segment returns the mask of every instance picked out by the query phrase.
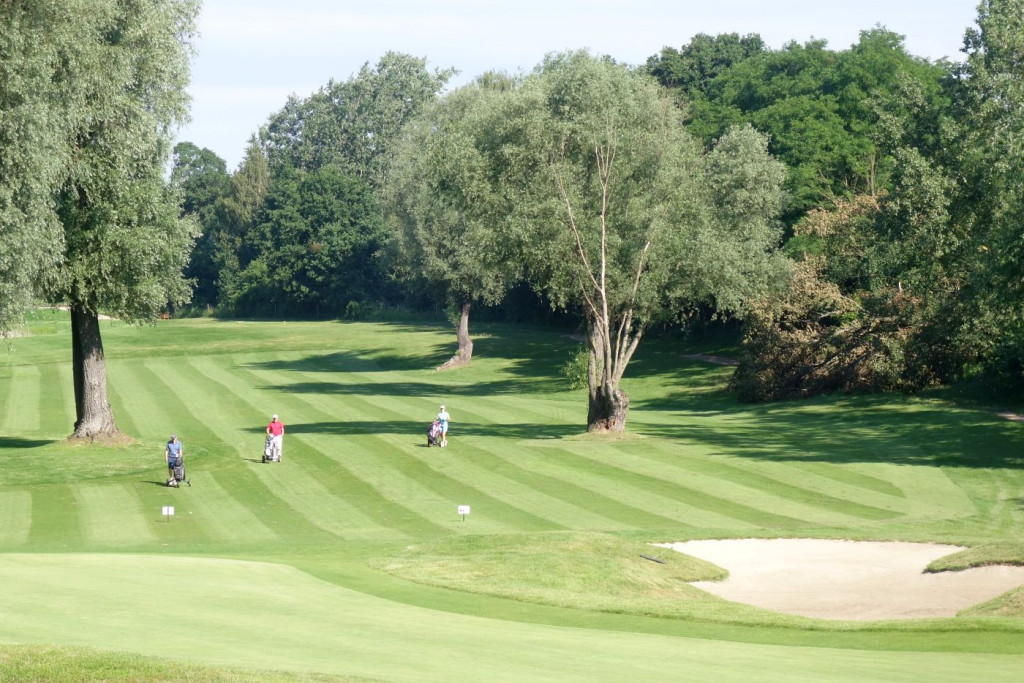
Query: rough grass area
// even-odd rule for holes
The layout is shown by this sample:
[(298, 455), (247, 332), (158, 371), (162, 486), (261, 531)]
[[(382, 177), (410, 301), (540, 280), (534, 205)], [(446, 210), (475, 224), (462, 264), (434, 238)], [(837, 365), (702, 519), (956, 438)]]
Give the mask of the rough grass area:
[(110, 683), (167, 683), (185, 681), (200, 683), (337, 683), (373, 680), (326, 675), (246, 670), (238, 668), (202, 666), (180, 661), (162, 660), (129, 653), (107, 652), (84, 648), (19, 645), (0, 645), (0, 683), (23, 683), (27, 681), (45, 681), (49, 683), (79, 683), (83, 681), (102, 681)]
[(979, 545), (938, 559), (928, 565), (926, 572), (956, 571), (977, 567), (1003, 564), (1007, 565), (1024, 566), (1024, 543), (1018, 542), (1005, 542), (1003, 543), (992, 543)]
[(962, 611), (958, 616), (1010, 617), (1019, 618), (1024, 617), (1024, 585), (984, 603), (972, 607)]
[[(689, 585), (689, 581), (725, 579), (728, 573), (706, 561), (646, 544), (597, 533), (552, 533), (465, 537), (409, 546), (398, 556), (373, 561), (373, 565), (393, 574), (419, 583), (531, 602), (581, 609), (662, 616), (678, 614), (675, 602), (713, 599)], [(655, 558), (661, 562), (644, 559), (643, 555)]]

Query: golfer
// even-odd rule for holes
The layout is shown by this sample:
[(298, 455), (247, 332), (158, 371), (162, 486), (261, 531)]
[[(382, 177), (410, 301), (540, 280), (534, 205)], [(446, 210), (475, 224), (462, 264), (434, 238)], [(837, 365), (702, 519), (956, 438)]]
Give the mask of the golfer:
[(279, 458), (283, 455), (283, 435), (285, 431), (285, 427), (279, 419), (277, 414), (273, 414), (271, 421), (267, 426), (266, 434), (272, 437), (271, 444), (271, 452), (273, 453), (275, 450)]
[(174, 473), (174, 467), (177, 461), (183, 458), (183, 445), (177, 438), (176, 434), (172, 434), (165, 448), (165, 458), (168, 469), (169, 477), (173, 479)]
[(440, 410), (436, 418), (440, 422), (441, 428), (441, 440), (440, 447), (446, 447), (447, 443), (447, 436), (449, 425), (451, 418), (444, 405), (440, 405)]

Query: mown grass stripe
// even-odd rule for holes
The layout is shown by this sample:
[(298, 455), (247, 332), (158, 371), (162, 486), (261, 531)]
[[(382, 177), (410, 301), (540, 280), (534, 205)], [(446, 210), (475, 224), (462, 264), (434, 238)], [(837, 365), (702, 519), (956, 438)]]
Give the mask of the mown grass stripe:
[(241, 464), (237, 467), (211, 471), (210, 474), (223, 490), (227, 491), (267, 528), (271, 529), (281, 538), (291, 541), (299, 540), (311, 542), (337, 541), (337, 537), (313, 524), (259, 478), (248, 464)]
[[(298, 533), (308, 533), (314, 537), (324, 532), (320, 528), (309, 522), (306, 518), (291, 507), (245, 467), (234, 467), (241, 489), (259, 487), (261, 495), (255, 499), (264, 501), (258, 508), (250, 504), (254, 499), (249, 496), (247, 504), (266, 526), (274, 519), (283, 520)], [(207, 442), (209, 449), (219, 443), (221, 452), (229, 450), (229, 446), (223, 442), (185, 402), (178, 397), (160, 375), (146, 365), (137, 367), (136, 372), (155, 392), (162, 392), (167, 409), (171, 414), (179, 416), (190, 416), (187, 435), (197, 443)], [(204, 467), (204, 460), (189, 454), (197, 451), (185, 443), (187, 467), (194, 471)], [(225, 467), (230, 461), (222, 455), (210, 463), (214, 469)], [(176, 385), (185, 393), (189, 390), (178, 381)], [(270, 499), (280, 499), (280, 506), (269, 503)], [(234, 494), (235, 488), (227, 489)], [(243, 464), (235, 461), (235, 465)]]
[[(743, 503), (747, 507), (770, 511), (774, 514), (801, 520), (809, 525), (830, 526), (848, 526), (863, 523), (863, 519), (820, 505), (811, 505), (771, 490), (749, 486), (747, 482), (730, 479), (727, 473), (716, 476), (686, 469), (687, 458), (678, 456), (674, 459), (660, 461), (650, 456), (658, 452), (658, 445), (640, 449), (636, 444), (628, 444), (612, 457), (605, 455), (595, 455), (608, 464), (623, 468), (661, 480), (708, 493), (720, 498)], [(717, 463), (710, 472), (721, 471), (722, 467)], [(886, 518), (898, 517), (897, 513)]]
[[(485, 477), (489, 473), (502, 474), (504, 480), (513, 481), (528, 491), (536, 491), (551, 499), (559, 500), (580, 510), (592, 512), (599, 520), (607, 520), (607, 525), (603, 527), (594, 524), (591, 528), (617, 529), (658, 528), (682, 529), (689, 526), (679, 520), (637, 508), (566, 478), (560, 478), (528, 469), (519, 464), (520, 458), (514, 458), (510, 455), (500, 455), (485, 446), (472, 443), (468, 446), (460, 446), (459, 451), (474, 468), (470, 471), (461, 463), (450, 467), (452, 477), (464, 471), (475, 478)], [(563, 522), (578, 529), (583, 525), (582, 520), (572, 524), (572, 517)], [(489, 487), (502, 485), (499, 481)]]
[[(659, 446), (630, 444), (621, 449), (640, 460), (656, 464), (661, 472), (679, 470), (683, 476), (696, 475), (722, 480), (731, 485), (738, 485), (785, 500), (787, 506), (800, 505), (850, 517), (874, 521), (899, 517), (900, 513), (896, 511), (867, 505), (833, 495), (828, 492), (788, 483), (777, 476), (767, 476), (760, 464), (733, 457), (727, 463), (722, 457), (692, 458), (679, 457), (678, 453), (665, 451)], [(791, 480), (806, 483), (798, 464), (793, 468)], [(768, 471), (778, 473), (787, 471), (773, 462)], [(799, 508), (794, 507), (794, 513), (806, 517)]]
[[(347, 466), (359, 477), (387, 496), (399, 499), (422, 496), (416, 489), (423, 489), (434, 496), (434, 504), (430, 507), (446, 518), (449, 513), (443, 509), (467, 500), (476, 500), (478, 508), (488, 510), (495, 520), (522, 528), (540, 530), (565, 529), (563, 525), (547, 517), (532, 513), (506, 500), (503, 492), (489, 491), (476, 485), (458, 481), (428, 466), (423, 461), (409, 457), (404, 437), (388, 438), (367, 432), (350, 437), (350, 449), (358, 449), (358, 456), (346, 460)], [(350, 397), (345, 403), (350, 414), (401, 417), (397, 413), (364, 397)], [(308, 411), (319, 411), (310, 404)]]
[(878, 463), (873, 469), (904, 491), (908, 503), (903, 514), (909, 517), (940, 519), (949, 519), (957, 517), (966, 517), (976, 514), (977, 509), (964, 490), (947, 477), (945, 468), (923, 465), (905, 465), (885, 463)]
[[(323, 444), (319, 449), (393, 503), (412, 501), (433, 519), (451, 519), (451, 509), (461, 501), (476, 500), (479, 508), (488, 510), (493, 519), (503, 525), (524, 525), (528, 528), (554, 530), (564, 527), (545, 518), (530, 513), (491, 495), (486, 491), (451, 479), (399, 453), (400, 441), (379, 436), (388, 423), (402, 423), (402, 414), (392, 409), (389, 402), (375, 403), (370, 396), (344, 396), (344, 403), (336, 391), (328, 396), (316, 392), (317, 404), (306, 398), (306, 392), (292, 394), (292, 400), (306, 406), (295, 413), (305, 416), (309, 423), (306, 429), (322, 429), (321, 425), (333, 425), (335, 435), (348, 435), (344, 440), (319, 434), (302, 435), (302, 439)], [(360, 418), (375, 418), (363, 421), (374, 425), (372, 429), (346, 431), (334, 418), (338, 414)], [(300, 371), (299, 376), (309, 379), (312, 386), (321, 383), (320, 377)], [(346, 457), (332, 455), (344, 446)], [(405, 434), (408, 430), (392, 429), (390, 433)], [(257, 377), (266, 370), (250, 371)], [(328, 448), (327, 438), (334, 443), (334, 448)], [(340, 407), (332, 410), (333, 403)]]
[(39, 433), (41, 411), (40, 406), (40, 381), (41, 375), (40, 366), (32, 365), (21, 365), (13, 367), (11, 377), (9, 381), (10, 387), (7, 396), (7, 405), (5, 421), (5, 431), (12, 434), (27, 435)]
[(206, 535), (212, 540), (235, 544), (279, 540), (281, 536), (262, 522), (252, 510), (240, 502), (223, 487), (212, 473), (202, 471), (187, 473), (196, 490), (194, 495), (190, 495), (184, 500), (187, 512), (195, 514), (195, 523), (205, 530)]
[[(402, 501), (403, 508), (415, 505), (416, 514), (434, 520), (456, 520), (452, 513), (457, 505), (472, 501), (481, 513), (475, 519), (482, 532), (494, 524), (494, 531), (506, 531), (518, 528), (546, 529), (550, 530), (564, 528), (543, 517), (535, 515), (505, 501), (503, 497), (496, 497), (497, 492), (488, 491), (471, 484), (460, 482), (440, 472), (431, 469), (423, 462), (409, 456), (406, 450), (394, 440), (370, 434), (360, 434), (346, 438), (344, 452), (339, 452), (337, 437), (314, 435), (307, 437), (311, 442), (325, 444), (320, 450), (336, 464), (344, 468), (386, 498), (393, 501)], [(360, 409), (350, 401), (349, 409), (358, 414)], [(450, 532), (451, 528), (437, 527), (438, 532)], [(310, 405), (306, 410), (313, 414), (318, 410)]]
[(22, 490), (0, 490), (0, 551), (8, 551), (16, 549), (25, 544), (28, 539), (32, 517), (32, 496), (30, 492)]
[(646, 488), (635, 486), (629, 482), (609, 478), (606, 473), (591, 471), (581, 467), (567, 466), (560, 449), (546, 446), (528, 451), (518, 460), (522, 467), (561, 480), (570, 480), (592, 491), (599, 492), (619, 505), (636, 511), (668, 518), (674, 522), (668, 528), (681, 530), (689, 528), (740, 529), (756, 529), (759, 525), (743, 521), (715, 511), (692, 505), (687, 500), (655, 493)]
[(859, 472), (852, 466), (834, 463), (811, 461), (799, 461), (804, 471), (823, 478), (831, 479), (839, 483), (867, 491), (872, 491), (887, 496), (898, 498), (905, 498), (905, 492), (890, 481), (874, 476)]
[[(878, 510), (888, 511), (890, 516), (881, 516), (877, 519), (888, 519), (902, 516), (905, 510), (912, 508), (912, 503), (901, 490), (897, 496), (879, 493), (875, 488), (863, 489), (819, 474), (820, 469), (807, 466), (815, 464), (796, 460), (768, 461), (756, 460), (752, 461), (739, 457), (733, 456), (728, 458), (730, 466), (754, 472), (770, 481), (787, 482), (799, 481), (801, 488), (813, 493), (821, 494), (824, 500), (830, 498)], [(862, 516), (837, 503), (835, 509), (854, 516)], [(872, 520), (872, 516), (863, 516), (867, 520)], [(897, 490), (895, 486), (890, 484), (890, 489)], [(714, 458), (717, 463), (721, 458)]]
[(32, 502), (31, 525), (27, 544), (35, 548), (48, 550), (81, 549), (83, 544), (83, 535), (79, 506), (74, 494), (77, 486), (73, 484), (62, 485), (53, 484), (32, 487)]
[[(355, 533), (361, 538), (374, 534), (396, 535), (403, 537), (427, 530), (437, 532), (440, 528), (411, 509), (388, 498), (337, 460), (325, 459), (318, 461), (314, 454), (324, 455), (324, 449), (332, 444), (318, 443), (314, 435), (295, 435), (294, 430), (286, 436), (283, 474), (277, 464), (256, 470), (258, 474), (269, 486), (291, 481), (291, 489), (298, 497), (288, 499), (297, 510), (310, 506), (310, 496), (300, 488), (296, 489), (294, 481), (300, 472), (307, 476), (305, 487), (321, 488), (333, 501), (333, 506), (309, 511), (336, 533), (342, 533), (339, 521), (348, 524), (344, 533)], [(228, 373), (222, 368), (207, 361), (197, 361), (203, 374), (210, 381), (233, 381), (237, 373)], [(319, 482), (328, 482), (334, 491), (345, 491), (345, 498), (340, 498)], [(294, 398), (287, 398), (282, 405), (293, 406), (301, 402)], [(334, 446), (341, 442), (338, 437), (331, 437)], [(231, 393), (232, 387), (221, 384), (224, 390)], [(338, 510), (347, 510), (347, 515), (339, 515)], [(316, 442), (318, 447), (306, 444)]]
[(812, 526), (805, 520), (776, 514), (771, 512), (707, 493), (707, 492), (653, 476), (609, 464), (598, 459), (578, 454), (565, 449), (551, 449), (565, 466), (601, 475), (612, 481), (627, 483), (639, 489), (685, 503), (692, 506), (756, 525), (771, 528), (798, 528)]
[[(135, 397), (142, 393), (138, 387), (123, 387), (128, 391), (126, 395), (133, 398), (126, 398), (120, 391), (121, 381), (109, 381), (107, 388), (108, 399), (111, 405), (119, 431), (128, 435), (141, 437), (152, 436), (152, 432), (145, 434), (138, 427), (134, 419), (134, 413), (131, 408), (136, 401)], [(118, 380), (125, 375), (119, 375)]]
[(139, 439), (151, 439), (164, 443), (170, 434), (182, 426), (176, 424), (176, 417), (165, 404), (163, 392), (158, 391), (147, 383), (150, 379), (150, 375), (142, 374), (143, 361), (133, 359), (118, 362), (114, 367), (108, 389), (116, 410), (115, 417), (121, 425), (122, 418), (127, 417), (121, 428)]
[(71, 434), (75, 422), (74, 393), (72, 382), (71, 367), (67, 364), (40, 364), (39, 412), (40, 417), (38, 426), (39, 434), (54, 436)]
[[(285, 464), (264, 466), (261, 462), (252, 472), (263, 481), (264, 485), (315, 526), (340, 538), (352, 540), (397, 535), (385, 526), (374, 522), (352, 506), (346, 499), (334, 493), (315, 472), (310, 472), (302, 453), (302, 444), (289, 438)], [(217, 422), (232, 421), (225, 414), (225, 407), (229, 402), (236, 411), (227, 415), (242, 413), (255, 414), (255, 409), (231, 388), (223, 385), (212, 378), (210, 374), (219, 373), (219, 366), (208, 358), (190, 360), (185, 367), (179, 369), (179, 376), (186, 384), (199, 388), (193, 399), (196, 404), (209, 403), (214, 396), (220, 398), (215, 405), (209, 404), (203, 414), (220, 416)], [(252, 439), (254, 448), (251, 454), (256, 455), (255, 446), (256, 439)], [(250, 458), (245, 461), (248, 467), (255, 458)], [(408, 536), (398, 533), (397, 537), (404, 538)]]
[[(95, 547), (128, 546), (142, 545), (155, 540), (156, 536), (151, 529), (147, 520), (147, 515), (133, 489), (135, 485), (113, 484), (86, 484), (76, 487), (74, 494), (81, 511), (82, 525), (87, 545)], [(159, 517), (159, 510), (148, 511), (148, 518)]]

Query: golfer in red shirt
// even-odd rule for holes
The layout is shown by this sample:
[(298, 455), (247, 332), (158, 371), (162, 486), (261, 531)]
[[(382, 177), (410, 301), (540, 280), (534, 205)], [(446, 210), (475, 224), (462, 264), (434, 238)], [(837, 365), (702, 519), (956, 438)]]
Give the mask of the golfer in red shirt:
[(280, 457), (283, 453), (283, 435), (285, 431), (285, 425), (278, 419), (278, 415), (274, 414), (266, 429), (266, 433), (272, 437), (271, 444), (271, 451), (276, 453)]

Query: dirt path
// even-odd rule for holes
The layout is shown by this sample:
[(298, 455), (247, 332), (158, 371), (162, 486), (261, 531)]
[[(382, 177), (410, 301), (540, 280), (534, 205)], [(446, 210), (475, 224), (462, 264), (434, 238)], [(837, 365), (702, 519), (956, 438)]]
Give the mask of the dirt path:
[(955, 616), (958, 611), (993, 598), (1024, 583), (1024, 567), (998, 566), (981, 567), (963, 571), (926, 574), (922, 572), (930, 561), (963, 549), (948, 545), (892, 542), (865, 542), (807, 539), (740, 539), (658, 544), (709, 561), (729, 571), (729, 578), (721, 582), (694, 582), (694, 586), (729, 600), (786, 613), (827, 619), (870, 620)]

